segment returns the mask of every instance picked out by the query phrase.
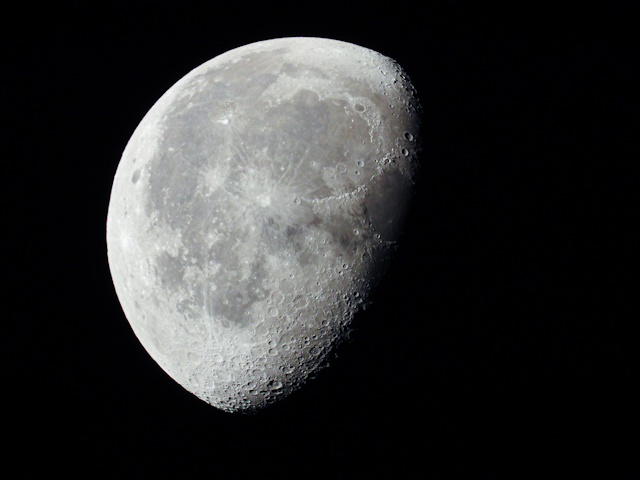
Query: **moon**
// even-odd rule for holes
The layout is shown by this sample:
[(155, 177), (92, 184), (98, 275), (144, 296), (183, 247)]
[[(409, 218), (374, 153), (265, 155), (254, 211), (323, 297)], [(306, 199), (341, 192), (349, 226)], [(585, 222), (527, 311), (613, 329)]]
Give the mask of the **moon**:
[(211, 405), (228, 412), (252, 412), (290, 395), (325, 366), (336, 346), (346, 337), (355, 314), (372, 302), (372, 290), (383, 274), (399, 238), (413, 192), (421, 139), (421, 106), (408, 76), (395, 61), (372, 50), (337, 40), (300, 37), (262, 41), (231, 50), (197, 67), (172, 86), (145, 115), (126, 146), (114, 178), (107, 217), (107, 259), (118, 298), (135, 335), (158, 365), (185, 389)]

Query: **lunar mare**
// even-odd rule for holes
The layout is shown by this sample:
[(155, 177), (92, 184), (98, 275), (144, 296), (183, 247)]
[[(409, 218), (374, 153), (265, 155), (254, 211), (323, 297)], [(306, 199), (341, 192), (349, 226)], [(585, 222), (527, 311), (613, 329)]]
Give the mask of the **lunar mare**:
[(118, 298), (136, 336), (154, 360), (183, 387), (211, 405), (230, 412), (256, 410), (293, 392), (326, 363), (333, 349), (345, 337), (355, 313), (371, 301), (371, 288), (378, 280), (397, 241), (412, 194), (420, 141), (420, 108), (414, 87), (398, 63), (372, 50), (344, 42), (317, 38), (284, 38), (255, 43), (229, 51), (194, 69), (169, 89), (147, 113), (128, 142), (116, 172), (107, 217), (108, 260)]

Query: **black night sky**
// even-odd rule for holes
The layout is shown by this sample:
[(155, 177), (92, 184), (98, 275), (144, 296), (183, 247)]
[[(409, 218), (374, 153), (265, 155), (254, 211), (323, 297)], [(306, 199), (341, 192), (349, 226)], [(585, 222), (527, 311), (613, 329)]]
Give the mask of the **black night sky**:
[[(501, 8), (475, 2), (259, 3), (113, 1), (14, 5), (2, 13), (3, 116), (4, 174), (3, 202), (4, 303), (2, 371), (5, 469), (15, 478), (250, 478), (438, 478), (639, 478), (638, 271), (633, 259), (639, 246), (638, 215), (631, 198), (638, 185), (640, 97), (637, 15), (627, 2), (603, 2), (599, 8), (564, 10), (539, 3), (505, 2)], [(351, 341), (342, 346), (331, 366), (295, 395), (257, 415), (229, 415), (206, 405), (170, 379), (144, 351), (126, 321), (112, 285), (106, 257), (105, 223), (111, 185), (122, 151), (141, 118), (166, 89), (196, 66), (230, 49), (259, 40), (288, 36), (330, 37), (372, 48), (399, 61), (414, 82), (425, 110), (424, 150), (416, 200), (394, 265), (381, 286), (376, 303), (356, 318)]]

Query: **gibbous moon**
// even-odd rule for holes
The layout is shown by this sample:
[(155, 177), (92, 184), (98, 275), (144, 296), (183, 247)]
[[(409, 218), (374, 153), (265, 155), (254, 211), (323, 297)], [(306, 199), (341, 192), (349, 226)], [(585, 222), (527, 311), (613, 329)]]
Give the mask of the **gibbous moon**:
[(398, 63), (374, 51), (345, 42), (316, 38), (282, 38), (255, 43), (231, 50), (199, 66), (173, 85), (146, 114), (127, 144), (114, 179), (107, 219), (108, 260), (118, 298), (135, 334), (152, 358), (181, 386), (209, 404), (228, 412), (257, 410), (292, 393), (326, 364), (332, 350), (343, 340), (357, 311), (371, 303), (371, 290), (383, 273), (399, 235), (412, 194), (420, 139), (420, 109), (416, 92)]

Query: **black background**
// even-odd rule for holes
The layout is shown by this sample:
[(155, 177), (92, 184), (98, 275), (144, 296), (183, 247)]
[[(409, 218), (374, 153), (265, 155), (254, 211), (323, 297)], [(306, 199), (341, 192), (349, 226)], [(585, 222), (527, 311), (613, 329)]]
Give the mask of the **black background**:
[[(603, 2), (600, 7), (560, 10), (559, 6), (507, 1), (501, 8), (477, 2), (394, 2), (344, 3), (336, 5), (318, 2), (288, 4), (232, 2), (106, 2), (103, 7), (80, 2), (50, 5), (26, 4), (3, 11), (3, 144), (3, 233), (5, 314), (3, 320), (3, 426), (8, 464), (20, 478), (49, 478), (53, 473), (73, 478), (541, 478), (638, 478), (638, 274), (632, 259), (638, 248), (637, 214), (631, 200), (639, 179), (632, 173), (639, 156), (637, 13), (621, 2)], [(122, 150), (141, 118), (166, 89), (196, 66), (228, 50), (254, 41), (285, 36), (331, 37), (369, 47), (397, 60), (414, 80), (425, 110), (423, 167), (415, 205), (395, 263), (374, 306), (357, 317), (354, 333), (330, 368), (296, 394), (257, 415), (229, 415), (208, 406), (178, 386), (151, 360), (130, 330), (112, 286), (106, 258), (105, 223), (111, 184)]]

